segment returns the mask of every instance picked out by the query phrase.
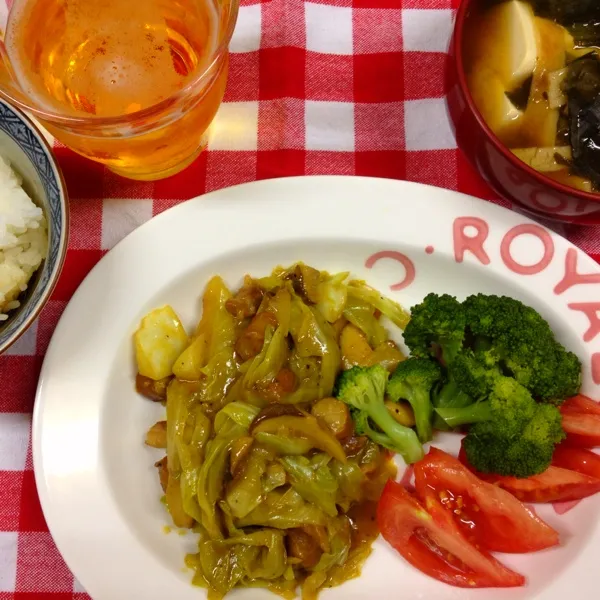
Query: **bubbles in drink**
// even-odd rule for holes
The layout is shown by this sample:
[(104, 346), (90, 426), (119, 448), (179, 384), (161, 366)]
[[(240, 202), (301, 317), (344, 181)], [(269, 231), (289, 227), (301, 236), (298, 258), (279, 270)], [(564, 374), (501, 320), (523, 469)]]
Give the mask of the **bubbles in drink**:
[(128, 114), (155, 104), (177, 92), (203, 71), (214, 52), (218, 35), (216, 10), (210, 0), (15, 0), (7, 27), (6, 46), (11, 65), (20, 86), (42, 106), (49, 110), (100, 116), (115, 116)]

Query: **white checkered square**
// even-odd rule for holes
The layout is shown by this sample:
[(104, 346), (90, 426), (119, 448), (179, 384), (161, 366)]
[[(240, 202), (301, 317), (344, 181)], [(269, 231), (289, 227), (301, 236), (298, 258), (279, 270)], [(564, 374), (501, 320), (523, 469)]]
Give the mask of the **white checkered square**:
[(404, 107), (406, 150), (432, 150), (455, 149), (457, 145), (446, 114), (445, 101), (442, 97), (438, 99), (424, 99), (405, 102)]
[(14, 592), (16, 584), (17, 558), (18, 538), (18, 532), (0, 532), (0, 592)]
[(305, 114), (305, 127), (306, 149), (311, 150), (346, 151), (354, 151), (355, 147), (354, 122), (354, 104), (341, 102), (306, 101)]
[(7, 471), (19, 471), (25, 468), (27, 453), (29, 442), (31, 423), (31, 415), (22, 413), (2, 413), (0, 420), (0, 470)]
[(453, 23), (453, 11), (449, 9), (405, 9), (402, 15), (402, 28), (404, 44), (404, 50), (409, 51), (436, 52), (447, 52), (452, 31)]
[(87, 593), (85, 589), (79, 581), (75, 577), (73, 585), (73, 592), (76, 593)]
[(16, 356), (36, 356), (38, 321), (36, 320), (23, 334), (20, 338), (5, 351), (3, 355)]
[(102, 217), (102, 238), (101, 245), (102, 249), (110, 249), (139, 226), (149, 220), (152, 216), (152, 199), (120, 199), (112, 198), (103, 200)]
[(258, 143), (258, 102), (252, 101), (250, 102), (230, 102), (222, 104), (208, 132), (209, 141), (208, 145), (210, 150), (249, 151), (256, 151)]
[(230, 52), (235, 53), (244, 53), (258, 51), (260, 47), (261, 37), (261, 4), (252, 4), (254, 5), (240, 7), (236, 26), (230, 44)]
[(323, 4), (316, 4), (308, 2), (305, 6), (306, 32), (306, 49), (315, 52), (328, 54), (351, 55), (353, 50), (352, 8), (348, 7), (331, 6)]

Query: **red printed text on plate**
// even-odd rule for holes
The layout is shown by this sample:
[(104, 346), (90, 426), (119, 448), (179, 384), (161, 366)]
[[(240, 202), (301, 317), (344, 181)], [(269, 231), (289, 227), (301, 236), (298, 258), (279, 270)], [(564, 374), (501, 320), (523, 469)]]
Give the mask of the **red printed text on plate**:
[(368, 269), (373, 268), (376, 263), (383, 259), (391, 259), (401, 264), (404, 268), (404, 278), (390, 286), (390, 290), (395, 291), (399, 291), (408, 287), (415, 279), (416, 272), (414, 264), (410, 258), (401, 252), (390, 250), (386, 250), (375, 253), (367, 258), (365, 265)]

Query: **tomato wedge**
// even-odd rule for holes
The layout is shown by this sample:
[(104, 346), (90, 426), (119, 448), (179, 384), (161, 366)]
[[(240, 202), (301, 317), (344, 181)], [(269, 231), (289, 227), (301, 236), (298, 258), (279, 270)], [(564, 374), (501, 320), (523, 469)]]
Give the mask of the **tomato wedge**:
[(566, 441), (569, 445), (588, 448), (600, 446), (600, 403), (580, 394), (571, 398), (564, 402), (560, 409), (563, 416), (562, 422), (563, 428), (567, 435)]
[(566, 400), (560, 407), (563, 414), (570, 412), (600, 415), (600, 403), (593, 400), (586, 396), (580, 394)]
[(571, 447), (563, 443), (556, 448), (553, 455), (552, 464), (555, 466), (585, 474), (600, 480), (600, 455), (586, 449)]
[(432, 495), (428, 499), (426, 508), (400, 484), (390, 480), (385, 487), (378, 505), (377, 514), (378, 525), (385, 540), (391, 545), (411, 564), (424, 573), (438, 580), (454, 586), (470, 588), (483, 587), (513, 587), (525, 585), (525, 577), (507, 568), (486, 552), (478, 549), (468, 541), (451, 516)]
[(581, 412), (572, 412), (568, 411), (563, 413), (562, 418), (562, 426), (567, 436), (566, 440), (569, 445), (580, 447), (588, 448), (600, 446), (600, 415)]
[(480, 479), (455, 458), (436, 448), (431, 448), (428, 454), (414, 466), (417, 496), (423, 501), (434, 495), (454, 518), (462, 529), (469, 541), (488, 550), (509, 553), (524, 553), (537, 551), (559, 544), (558, 533), (535, 515), (517, 499), (507, 491)]
[(588, 475), (552, 465), (541, 474), (525, 478), (521, 478), (481, 473), (472, 468), (468, 463), (462, 447), (458, 457), (462, 463), (481, 479), (507, 491), (523, 502), (538, 503), (546, 503), (567, 501), (581, 499), (594, 494), (600, 491), (600, 481)]

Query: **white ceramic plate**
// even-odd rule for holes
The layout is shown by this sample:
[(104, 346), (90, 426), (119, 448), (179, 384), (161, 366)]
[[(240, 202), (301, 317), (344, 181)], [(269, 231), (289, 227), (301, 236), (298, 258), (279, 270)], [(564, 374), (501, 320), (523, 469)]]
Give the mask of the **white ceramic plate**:
[[(153, 463), (162, 453), (143, 446), (144, 431), (164, 414), (162, 408), (136, 395), (131, 337), (144, 313), (163, 303), (171, 303), (190, 326), (197, 321), (204, 283), (217, 272), (233, 287), (239, 284), (244, 273), (268, 274), (275, 265), (301, 260), (328, 271), (348, 270), (409, 307), (429, 292), (447, 292), (462, 297), (475, 292), (513, 295), (538, 309), (550, 322), (561, 341), (580, 356), (584, 365), (584, 392), (598, 398), (599, 371), (593, 376), (593, 355), (600, 351), (600, 339), (583, 340), (590, 324), (580, 304), (597, 301), (600, 290), (598, 265), (568, 242), (515, 213), (454, 192), (404, 182), (346, 177), (317, 177), (265, 181), (222, 190), (175, 207), (142, 226), (107, 255), (85, 280), (68, 306), (56, 330), (43, 367), (34, 414), (33, 448), (36, 479), (47, 523), (70, 568), (95, 600), (195, 600), (205, 597), (205, 591), (190, 586), (191, 572), (182, 569), (184, 554), (195, 549), (194, 536), (165, 535), (162, 528), (168, 523)], [(599, 498), (589, 498), (562, 516), (548, 505), (537, 512), (562, 534), (562, 547), (534, 554), (503, 556), (502, 560), (528, 577), (528, 586), (517, 590), (463, 590), (446, 586), (417, 572), (380, 539), (359, 578), (322, 593), (322, 599), (534, 599), (563, 600), (574, 593), (585, 599), (596, 597), (600, 551)], [(263, 589), (233, 592), (233, 599), (270, 599), (275, 597)], [(457, 436), (438, 437), (435, 444), (456, 452)], [(575, 271), (596, 275), (583, 279), (572, 276)]]

